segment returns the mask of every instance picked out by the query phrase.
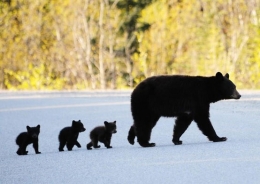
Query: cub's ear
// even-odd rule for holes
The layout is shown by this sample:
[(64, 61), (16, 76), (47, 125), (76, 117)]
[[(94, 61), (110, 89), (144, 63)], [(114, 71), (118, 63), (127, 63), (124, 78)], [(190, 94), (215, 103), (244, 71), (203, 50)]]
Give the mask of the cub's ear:
[(104, 125), (108, 125), (108, 122), (106, 121), (104, 121)]
[(229, 78), (229, 74), (227, 72), (225, 76), (228, 80)]
[(74, 119), (72, 122), (72, 126), (73, 126), (77, 123), (76, 122)]
[(40, 129), (40, 125), (37, 125), (37, 128)]
[(115, 124), (116, 124), (116, 121), (112, 122)]
[(26, 127), (28, 132), (30, 129), (32, 128), (28, 126), (26, 126)]
[(223, 81), (224, 78), (221, 72), (217, 72), (216, 75), (216, 76), (217, 81), (221, 81), (219, 82)]

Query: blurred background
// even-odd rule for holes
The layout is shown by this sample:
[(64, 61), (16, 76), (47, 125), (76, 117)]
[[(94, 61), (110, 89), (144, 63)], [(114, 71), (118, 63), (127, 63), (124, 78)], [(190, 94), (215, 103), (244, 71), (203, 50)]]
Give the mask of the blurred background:
[(175, 74), (212, 76), (218, 71), (230, 74), (230, 78), (234, 81), (239, 89), (260, 89), (260, 0), (32, 0), (0, 0), (0, 90), (62, 90), (93, 89), (131, 89), (144, 79), (150, 76), (164, 74)]

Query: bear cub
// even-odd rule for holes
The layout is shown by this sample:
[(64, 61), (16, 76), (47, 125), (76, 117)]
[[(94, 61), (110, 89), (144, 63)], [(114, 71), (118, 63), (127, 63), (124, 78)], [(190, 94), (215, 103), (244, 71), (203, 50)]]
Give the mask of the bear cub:
[(26, 126), (27, 130), (27, 132), (23, 132), (18, 135), (16, 139), (16, 143), (19, 147), (16, 153), (19, 155), (27, 155), (28, 151), (26, 151), (27, 146), (32, 143), (33, 143), (33, 147), (35, 151), (36, 154), (40, 154), (42, 152), (39, 152), (38, 147), (38, 138), (40, 131), (40, 125), (38, 125), (35, 127)]
[(78, 136), (80, 132), (83, 132), (87, 129), (85, 129), (83, 124), (82, 124), (81, 120), (77, 121), (73, 120), (72, 122), (72, 126), (70, 127), (66, 127), (61, 130), (58, 137), (60, 143), (59, 147), (59, 151), (64, 151), (64, 149), (63, 149), (66, 144), (68, 151), (72, 151), (72, 149), (74, 146), (75, 145), (79, 148), (81, 147), (80, 143), (77, 140)]
[(117, 132), (117, 130), (116, 121), (112, 122), (109, 122), (105, 121), (104, 124), (106, 126), (99, 126), (95, 128), (90, 132), (90, 136), (91, 142), (86, 145), (87, 149), (89, 150), (93, 149), (91, 147), (93, 146), (95, 148), (100, 148), (100, 145), (98, 145), (98, 141), (102, 143), (104, 143), (105, 147), (110, 148), (112, 148), (112, 146), (110, 146), (112, 135), (113, 134)]

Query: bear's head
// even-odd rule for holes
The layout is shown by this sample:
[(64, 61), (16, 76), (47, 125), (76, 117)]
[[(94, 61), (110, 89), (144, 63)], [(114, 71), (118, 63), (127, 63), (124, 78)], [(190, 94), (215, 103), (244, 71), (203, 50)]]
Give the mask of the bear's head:
[(87, 129), (85, 129), (83, 124), (82, 124), (81, 120), (75, 121), (74, 119), (72, 122), (72, 127), (75, 132), (83, 132)]
[(112, 122), (109, 122), (105, 121), (104, 124), (107, 132), (111, 133), (112, 134), (113, 133), (117, 133), (117, 130), (116, 121)]
[(240, 99), (241, 96), (236, 89), (236, 87), (234, 83), (230, 80), (229, 81), (229, 76), (228, 72), (224, 77), (221, 72), (217, 72), (215, 78), (216, 76), (218, 86), (217, 87), (219, 93), (222, 99)]
[(35, 127), (26, 126), (28, 135), (32, 138), (35, 139), (37, 139), (40, 132), (40, 125), (38, 125)]

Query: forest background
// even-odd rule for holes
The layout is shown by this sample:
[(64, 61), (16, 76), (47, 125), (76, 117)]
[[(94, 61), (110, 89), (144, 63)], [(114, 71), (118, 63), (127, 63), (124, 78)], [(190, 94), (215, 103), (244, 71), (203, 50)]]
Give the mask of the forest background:
[(200, 75), (211, 76), (220, 71), (224, 73), (228, 72), (239, 89), (260, 89), (260, 0), (30, 0), (0, 0), (0, 89), (21, 90), (50, 90), (73, 89), (131, 89), (144, 79), (150, 76), (164, 74)]

